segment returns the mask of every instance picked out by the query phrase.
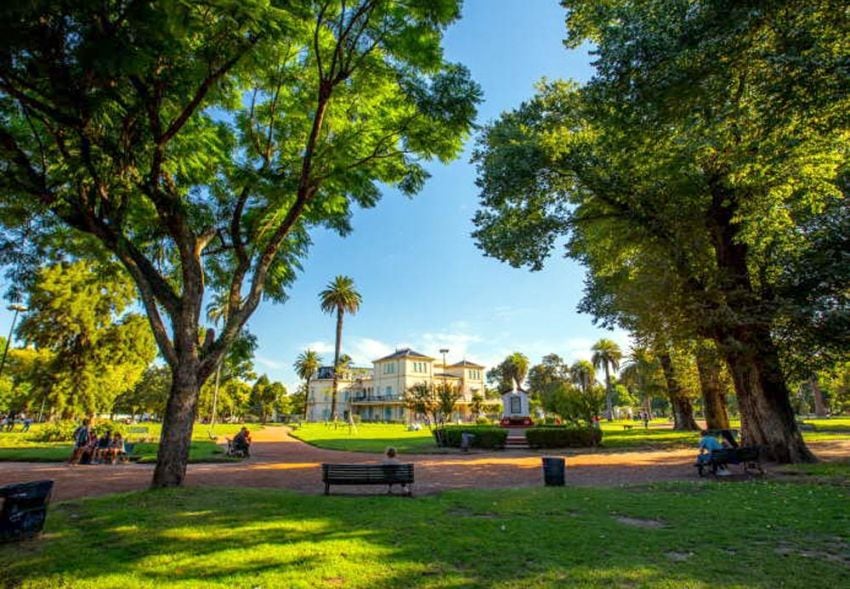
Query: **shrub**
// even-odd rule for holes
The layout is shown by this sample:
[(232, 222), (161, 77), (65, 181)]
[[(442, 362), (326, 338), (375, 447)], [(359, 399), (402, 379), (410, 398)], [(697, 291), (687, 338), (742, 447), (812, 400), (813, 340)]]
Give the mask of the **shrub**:
[(526, 429), (526, 439), (532, 448), (590, 447), (598, 445), (602, 438), (602, 431), (594, 427), (559, 426), (540, 426)]
[[(30, 440), (38, 442), (69, 442), (73, 441), (73, 432), (81, 425), (80, 421), (65, 420), (45, 424), (28, 437)], [(96, 436), (101, 436), (107, 431), (114, 433), (121, 433), (123, 437), (127, 438), (127, 425), (119, 422), (100, 421), (95, 423), (94, 428)]]
[(449, 447), (461, 447), (461, 433), (469, 433), (475, 436), (472, 441), (471, 446), (477, 448), (491, 449), (504, 447), (507, 436), (507, 431), (500, 427), (488, 425), (448, 425), (434, 429), (434, 435), (438, 445)]
[(480, 416), (476, 418), (475, 423), (477, 425), (490, 425), (492, 424), (492, 420), (485, 416)]
[(29, 436), (30, 440), (38, 442), (60, 442), (73, 440), (73, 433), (79, 425), (79, 422), (69, 421), (59, 421), (43, 424), (40, 428)]

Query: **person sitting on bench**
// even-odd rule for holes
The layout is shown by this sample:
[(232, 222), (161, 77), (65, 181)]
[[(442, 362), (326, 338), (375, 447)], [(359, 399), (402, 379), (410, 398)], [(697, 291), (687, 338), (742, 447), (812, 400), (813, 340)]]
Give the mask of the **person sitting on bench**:
[(123, 438), (119, 432), (115, 432), (110, 443), (108, 453), (109, 451), (109, 460), (111, 464), (115, 464), (119, 457), (127, 453), (126, 451)]
[[(699, 450), (699, 454), (697, 458), (698, 463), (708, 464), (709, 463), (712, 451), (724, 449), (724, 446), (718, 441), (716, 437), (706, 430), (700, 432)], [(719, 476), (728, 476), (732, 473), (722, 464), (716, 473)]]
[(80, 426), (77, 427), (73, 434), (74, 448), (67, 464), (75, 464), (79, 463), (86, 448), (88, 446), (91, 428), (90, 425), (91, 423), (89, 419), (85, 419)]
[(247, 427), (243, 427), (240, 431), (234, 438), (232, 442), (233, 449), (235, 453), (242, 453), (246, 458), (250, 456), (251, 435)]
[[(382, 465), (398, 465), (402, 464), (397, 457), (397, 450), (393, 447), (388, 447), (385, 452), (385, 457), (382, 461)], [(407, 485), (403, 483), (401, 485), (403, 491), (407, 491)], [(391, 483), (389, 486), (388, 493), (391, 494), (393, 485)]]
[(93, 458), (94, 458), (93, 462), (97, 462), (101, 463), (105, 462), (109, 459), (110, 451), (110, 446), (112, 438), (112, 434), (111, 430), (106, 430), (106, 432), (98, 439), (97, 444)]

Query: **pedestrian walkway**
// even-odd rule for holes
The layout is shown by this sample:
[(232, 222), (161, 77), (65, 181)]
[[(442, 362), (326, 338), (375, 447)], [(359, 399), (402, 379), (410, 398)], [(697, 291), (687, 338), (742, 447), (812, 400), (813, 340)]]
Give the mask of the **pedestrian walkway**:
[[(227, 486), (281, 488), (314, 494), (323, 493), (320, 468), (322, 462), (347, 463), (374, 463), (382, 457), (374, 454), (335, 451), (316, 448), (289, 436), (286, 427), (269, 427), (253, 433), (252, 458), (238, 463), (189, 464), (186, 484), (194, 486)], [(425, 494), (455, 489), (538, 486), (542, 484), (541, 454), (529, 451), (510, 452), (494, 451), (465, 454), (429, 455), (402, 455), (401, 460), (416, 464), (415, 494)], [(692, 466), (695, 449), (649, 451), (567, 453), (567, 485), (594, 486), (610, 486), (680, 480), (694, 480), (696, 475)], [(0, 484), (46, 479), (55, 480), (54, 499), (59, 500), (144, 489), (149, 485), (154, 465), (76, 466), (39, 463), (0, 463)], [(814, 451), (825, 457), (850, 454), (850, 442), (822, 442), (810, 444)], [(338, 489), (341, 494), (376, 493), (374, 488), (345, 487)]]

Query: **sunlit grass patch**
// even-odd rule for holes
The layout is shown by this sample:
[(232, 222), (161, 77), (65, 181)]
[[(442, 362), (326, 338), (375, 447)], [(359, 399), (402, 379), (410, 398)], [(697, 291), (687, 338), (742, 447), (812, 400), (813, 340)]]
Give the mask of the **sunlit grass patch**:
[(745, 483), (686, 483), (612, 489), (549, 488), (453, 492), (412, 499), (385, 496), (325, 497), (262, 489), (194, 488), (140, 492), (58, 504), (50, 510), (46, 535), (41, 540), (0, 547), (0, 584), (30, 588), (65, 586), (85, 588), (120, 587), (414, 587), (433, 588), (464, 587), (717, 587), (721, 586), (810, 587), (813, 578), (821, 586), (842, 586), (850, 566), (850, 515), (847, 511), (848, 489), (835, 486), (749, 482)]
[(438, 450), (433, 434), (425, 427), (417, 431), (409, 431), (405, 424), (361, 424), (351, 428), (346, 424), (304, 423), (292, 432), (293, 436), (318, 447), (329, 449), (362, 452), (384, 452), (388, 446), (395, 447), (400, 453), (411, 453), (432, 452)]

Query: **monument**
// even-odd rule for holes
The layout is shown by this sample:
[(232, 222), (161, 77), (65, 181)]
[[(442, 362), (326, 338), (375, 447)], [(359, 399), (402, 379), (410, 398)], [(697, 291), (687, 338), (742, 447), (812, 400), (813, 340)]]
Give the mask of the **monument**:
[(528, 427), (533, 425), (533, 421), (530, 416), (530, 412), (529, 399), (527, 393), (519, 388), (515, 380), (514, 387), (512, 391), (507, 392), (502, 395), (503, 411), (500, 423), (501, 427)]

